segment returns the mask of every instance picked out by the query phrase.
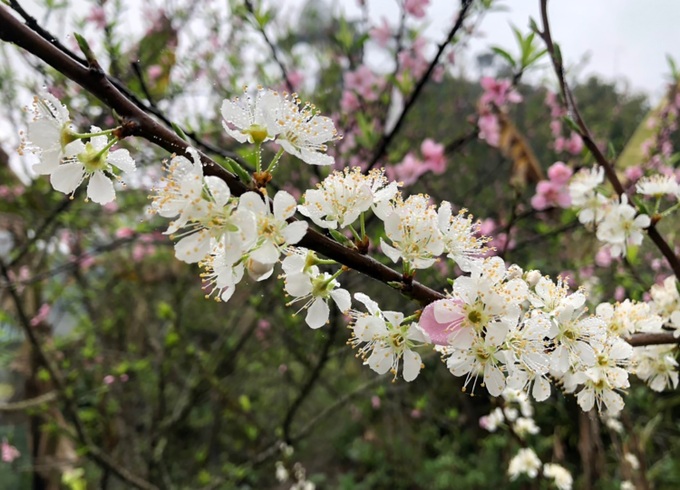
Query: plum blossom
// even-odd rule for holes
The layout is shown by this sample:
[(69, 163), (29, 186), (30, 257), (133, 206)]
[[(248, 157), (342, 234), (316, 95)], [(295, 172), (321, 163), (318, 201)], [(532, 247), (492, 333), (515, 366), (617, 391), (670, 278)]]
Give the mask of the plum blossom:
[[(135, 162), (130, 155), (127, 149), (110, 150), (112, 144), (105, 135), (92, 136), (78, 154), (64, 155), (63, 162), (49, 172), (51, 183), (55, 190), (72, 195), (84, 180), (88, 180), (87, 193), (87, 198), (101, 205), (109, 203), (115, 199), (115, 191), (111, 177), (118, 178), (113, 170), (114, 167), (126, 173), (132, 173), (136, 168)], [(92, 126), (90, 130), (92, 134), (103, 133), (100, 128)]]
[(316, 189), (308, 190), (304, 196), (304, 204), (297, 206), (300, 213), (312, 219), (314, 223), (321, 227), (335, 229), (339, 227), (344, 228), (357, 220), (361, 213), (368, 211), (372, 206), (391, 199), (398, 193), (398, 186), (395, 181), (388, 184), (382, 169), (374, 169), (367, 175), (363, 174), (360, 168), (354, 167), (334, 172), (321, 182)]
[(633, 206), (629, 205), (627, 196), (625, 194), (621, 196), (621, 202), (610, 206), (598, 227), (597, 232), (597, 238), (610, 246), (611, 255), (614, 257), (624, 256), (628, 246), (636, 246), (641, 244), (644, 236), (643, 230), (651, 224), (651, 220), (649, 216), (645, 214), (640, 214), (636, 216), (636, 210)]
[(299, 310), (307, 309), (305, 321), (309, 327), (315, 329), (319, 328), (328, 322), (330, 311), (327, 303), (330, 298), (343, 313), (349, 311), (351, 304), (351, 298), (349, 292), (341, 287), (336, 278), (341, 271), (333, 275), (321, 272), (315, 262), (314, 254), (304, 249), (298, 249), (282, 260), (282, 267), (284, 271), (285, 289), (286, 293), (295, 298), (286, 304), (288, 305), (307, 300)]
[(402, 377), (408, 382), (413, 381), (419, 374), (422, 365), (421, 356), (412, 349), (420, 344), (429, 343), (428, 337), (415, 322), (406, 322), (402, 313), (390, 311), (382, 311), (375, 302), (363, 293), (357, 293), (353, 296), (367, 308), (368, 314), (357, 311), (352, 312), (354, 320), (351, 326), (353, 335), (350, 342), (354, 347), (361, 346), (358, 352), (368, 366), (379, 374), (384, 374), (390, 370), (396, 378), (401, 360), (403, 362)]
[(668, 195), (680, 199), (680, 185), (674, 176), (654, 175), (649, 177), (644, 177), (637, 182), (636, 187), (637, 193), (658, 198)]
[(32, 167), (35, 172), (42, 175), (49, 175), (58, 167), (62, 159), (66, 157), (73, 157), (83, 151), (85, 146), (76, 135), (75, 129), (71, 122), (68, 109), (54, 96), (46, 91), (34, 97), (30, 110), (32, 114), (32, 120), (28, 123), (28, 136), (23, 139), (19, 150), (21, 154), (25, 149), (39, 155), (40, 161)]
[(530, 448), (521, 448), (518, 452), (510, 461), (508, 470), (508, 474), (513, 481), (517, 479), (522, 473), (533, 479), (537, 476), (542, 464), (535, 452)]
[(491, 77), (482, 77), (480, 83), (484, 91), (480, 99), (480, 103), (483, 107), (491, 103), (497, 107), (501, 107), (509, 103), (518, 103), (522, 101), (522, 97), (512, 86), (512, 82), (509, 80), (497, 80)]

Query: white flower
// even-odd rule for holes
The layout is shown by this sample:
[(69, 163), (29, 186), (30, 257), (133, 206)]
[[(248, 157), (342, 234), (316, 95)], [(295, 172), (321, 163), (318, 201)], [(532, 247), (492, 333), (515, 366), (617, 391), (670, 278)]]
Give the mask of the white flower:
[(516, 480), (521, 474), (525, 474), (533, 479), (537, 476), (542, 464), (540, 460), (532, 449), (528, 448), (521, 448), (518, 452), (511, 460), (509, 464), (508, 473), (512, 481)]
[(384, 220), (385, 232), (392, 244), (381, 238), (381, 250), (395, 263), (402, 259), (407, 269), (420, 269), (429, 268), (443, 251), (444, 246), (438, 227), (438, 218), (433, 206), (428, 205), (429, 196), (421, 195), (411, 195), (405, 202), (398, 196), (393, 210)]
[(285, 287), (285, 292), (295, 298), (287, 304), (287, 306), (300, 301), (307, 300), (299, 310), (307, 309), (307, 314), (305, 320), (309, 327), (314, 329), (319, 328), (328, 322), (330, 312), (327, 302), (329, 298), (333, 300), (338, 308), (343, 312), (347, 312), (351, 306), (351, 297), (347, 290), (339, 288), (340, 284), (329, 273), (321, 273), (316, 265), (311, 265), (307, 260), (308, 256), (301, 253), (294, 253), (283, 259), (282, 266), (284, 271)]
[(28, 127), (28, 137), (22, 141), (20, 152), (26, 149), (39, 155), (40, 163), (34, 165), (33, 170), (39, 174), (49, 175), (56, 169), (63, 158), (73, 156), (83, 151), (85, 145), (75, 135), (75, 130), (71, 122), (68, 110), (56, 97), (46, 92), (34, 97), (32, 108), (33, 118)]
[(680, 196), (680, 186), (674, 176), (658, 175), (653, 175), (653, 176), (641, 178), (636, 185), (636, 189), (637, 193), (654, 197), (659, 198), (665, 195)]
[(0, 259), (6, 260), (9, 256), (14, 247), (14, 239), (12, 233), (4, 229), (0, 229)]
[(206, 298), (209, 298), (215, 295), (215, 300), (225, 302), (229, 300), (235, 291), (236, 286), (242, 279), (244, 272), (243, 262), (235, 263), (233, 254), (229, 253), (224, 239), (217, 242), (210, 254), (201, 262), (201, 266), (206, 271), (200, 275), (204, 282), (203, 288), (207, 291)]
[(247, 95), (242, 99), (237, 97), (231, 100), (224, 99), (221, 109), (224, 129), (229, 135), (241, 143), (247, 142), (260, 144), (265, 141), (273, 139), (277, 135), (278, 131), (269, 132), (267, 121), (276, 118), (276, 114), (280, 107), (282, 100), (281, 96), (276, 92), (259, 88), (254, 98)]
[(383, 169), (374, 169), (367, 175), (362, 174), (360, 168), (356, 167), (352, 169), (346, 168), (341, 172), (337, 170), (317, 185), (317, 189), (307, 191), (304, 196), (304, 204), (297, 207), (299, 211), (320, 227), (333, 229), (346, 227), (358, 219), (359, 215), (367, 210), (377, 202), (391, 199), (399, 191), (395, 182), (385, 186), (386, 181)]
[(664, 345), (652, 345), (654, 346), (635, 347), (632, 363), (634, 367), (634, 372), (641, 380), (646, 381), (652, 390), (659, 392), (669, 388), (674, 389), (678, 386), (679, 377), (677, 369), (679, 364), (675, 358), (676, 350), (674, 346)]
[(422, 365), (421, 357), (418, 353), (412, 350), (416, 345), (427, 343), (429, 339), (415, 322), (403, 323), (405, 317), (402, 313), (391, 311), (381, 311), (376, 303), (363, 293), (356, 293), (354, 298), (366, 306), (369, 313), (353, 312), (355, 319), (351, 326), (353, 333), (350, 343), (355, 347), (363, 344), (358, 353), (370, 367), (379, 374), (384, 374), (390, 370), (396, 378), (398, 371), (400, 360), (403, 360), (402, 377), (408, 382), (414, 380), (419, 373)]
[(608, 209), (597, 230), (597, 238), (610, 246), (610, 252), (613, 257), (624, 256), (628, 246), (641, 244), (644, 236), (643, 230), (651, 224), (651, 220), (649, 216), (642, 214), (636, 216), (636, 212), (635, 208), (629, 205), (627, 196), (624, 193), (619, 204), (614, 204)]
[(521, 438), (527, 437), (525, 436), (529, 434), (535, 435), (539, 433), (540, 429), (532, 418), (520, 417), (514, 422), (513, 426), (515, 433)]
[(438, 213), (438, 221), (444, 244), (444, 250), (449, 258), (457, 263), (461, 270), (469, 273), (470, 267), (470, 261), (477, 260), (486, 252), (485, 247), (488, 239), (477, 237), (481, 225), (477, 222), (473, 223), (471, 215), (465, 216), (467, 210), (463, 209), (455, 216), (452, 215), (450, 202), (444, 201), (440, 206)]
[(680, 293), (677, 288), (677, 279), (672, 275), (664, 280), (662, 285), (654, 284), (649, 291), (652, 298), (650, 305), (654, 313), (659, 314), (665, 323), (669, 320), (675, 311), (680, 311)]
[(166, 232), (168, 234), (174, 233), (186, 225), (188, 221), (203, 218), (208, 212), (208, 202), (204, 200), (202, 195), (204, 186), (202, 165), (197, 150), (188, 147), (187, 152), (193, 159), (188, 159), (183, 156), (174, 156), (164, 168), (168, 176), (162, 179), (163, 187), (155, 189), (156, 195), (152, 197), (152, 210), (162, 216), (168, 218), (179, 217), (170, 224)]
[(267, 130), (270, 135), (276, 135), (275, 142), (280, 144), (285, 151), (301, 159), (306, 163), (316, 165), (332, 165), (334, 161), (333, 157), (324, 154), (327, 148), (326, 143), (337, 139), (338, 135), (333, 122), (330, 118), (318, 115), (315, 108), (310, 103), (300, 107), (301, 101), (294, 95), (290, 97), (286, 94), (274, 100), (278, 107), (274, 109), (267, 110), (264, 115), (267, 122)]
[(581, 209), (578, 216), (581, 223), (586, 224), (592, 222), (597, 223), (602, 219), (606, 202), (606, 198), (596, 191), (597, 187), (604, 182), (604, 168), (596, 166), (591, 169), (583, 169), (574, 175), (569, 185), (569, 191), (571, 200), (573, 206)]
[(252, 192), (247, 192), (240, 197), (238, 210), (246, 210), (254, 214), (257, 220), (257, 244), (250, 250), (249, 258), (264, 266), (268, 263), (272, 268), (279, 258), (282, 250), (287, 246), (296, 244), (302, 239), (309, 225), (303, 221), (294, 221), (290, 224), (287, 220), (295, 214), (297, 203), (294, 197), (285, 191), (280, 191), (273, 197), (273, 213), (258, 193)]
[(543, 467), (543, 475), (547, 478), (553, 479), (556, 487), (560, 490), (571, 490), (573, 483), (573, 479), (570, 473), (563, 467), (559, 465), (550, 463), (546, 463)]
[(230, 189), (224, 181), (214, 176), (203, 177), (202, 167), (198, 153), (194, 149), (189, 149), (193, 162), (181, 156), (173, 158), (168, 168), (170, 175), (165, 181), (165, 186), (156, 190), (153, 203), (154, 210), (164, 217), (177, 217), (166, 230), (165, 234), (176, 234), (180, 239), (175, 245), (175, 253), (177, 258), (187, 263), (197, 263), (204, 259), (218, 247), (222, 262), (233, 265), (254, 245), (257, 238), (257, 226), (255, 214), (248, 210), (237, 208), (237, 200), (231, 196)]
[(624, 302), (613, 305), (609, 303), (602, 303), (596, 307), (596, 315), (607, 322), (607, 328), (610, 334), (623, 337), (629, 336), (636, 332), (642, 332), (659, 331), (663, 323), (663, 319), (659, 316), (652, 313), (650, 306), (646, 303), (637, 303), (626, 299)]
[[(126, 173), (132, 173), (135, 169), (135, 163), (127, 149), (109, 150), (109, 141), (106, 135), (92, 136), (78, 155), (71, 155), (64, 157), (63, 162), (50, 171), (50, 180), (54, 189), (67, 194), (72, 194), (84, 180), (89, 179), (87, 190), (87, 197), (91, 200), (102, 205), (109, 203), (115, 199), (115, 191), (111, 177), (118, 178), (113, 171), (113, 166)], [(92, 126), (91, 133), (101, 133), (101, 128)]]
[(481, 417), (479, 421), (479, 425), (484, 429), (490, 432), (495, 432), (500, 425), (504, 422), (505, 418), (503, 411), (500, 407), (497, 407), (488, 415)]

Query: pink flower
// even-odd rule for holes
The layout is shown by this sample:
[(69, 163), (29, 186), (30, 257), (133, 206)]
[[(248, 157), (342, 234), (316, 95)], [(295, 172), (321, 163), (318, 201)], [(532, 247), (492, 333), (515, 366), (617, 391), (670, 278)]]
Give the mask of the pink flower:
[(487, 114), (479, 117), (478, 123), (479, 131), (479, 138), (486, 141), (489, 146), (498, 147), (500, 140), (500, 126), (497, 117), (493, 114)]
[(115, 377), (112, 375), (107, 375), (103, 378), (103, 382), (107, 385), (110, 385), (114, 383), (115, 381)]
[(375, 395), (374, 394), (371, 398), (371, 405), (373, 409), (379, 409), (381, 405), (381, 400), (379, 396)]
[(630, 182), (632, 184), (638, 181), (644, 174), (643, 169), (639, 166), (628, 167), (625, 171), (625, 176)]
[(614, 299), (619, 302), (623, 301), (625, 299), (626, 295), (626, 291), (624, 287), (619, 285), (615, 289), (614, 295)]
[(96, 25), (100, 29), (105, 28), (107, 23), (106, 14), (104, 8), (100, 6), (94, 6), (85, 20), (91, 22)]
[(159, 65), (150, 65), (147, 71), (147, 74), (150, 80), (153, 81), (157, 80), (163, 73), (163, 68)]
[(379, 92), (379, 88), (382, 84), (381, 79), (374, 74), (369, 67), (365, 65), (361, 65), (358, 69), (353, 72), (349, 72), (345, 73), (344, 78), (345, 88), (348, 90), (353, 90), (366, 100), (373, 101), (377, 99)]
[(479, 102), (483, 105), (487, 105), (491, 102), (499, 108), (507, 103), (518, 103), (522, 101), (521, 95), (513, 88), (509, 80), (496, 80), (491, 77), (483, 77), (480, 82), (484, 92)]
[(340, 106), (342, 111), (346, 113), (350, 113), (355, 111), (360, 108), (360, 103), (356, 94), (352, 91), (348, 90), (344, 90), (341, 97)]
[(551, 134), (552, 132), (553, 137), (558, 137), (561, 135), (562, 131), (562, 125), (561, 121), (557, 120), (553, 120), (550, 124)]
[(430, 169), (410, 153), (408, 153), (404, 158), (401, 163), (387, 168), (386, 172), (388, 177), (392, 180), (396, 180), (402, 182), (405, 187), (414, 184), (420, 177)]
[(425, 161), (424, 164), (434, 173), (440, 175), (446, 170), (446, 159), (444, 155), (444, 145), (436, 143), (434, 140), (428, 138), (423, 141), (421, 145), (421, 152)]
[(404, 5), (406, 12), (413, 16), (417, 18), (423, 18), (425, 15), (425, 9), (429, 4), (431, 0), (405, 0)]
[(382, 16), (381, 21), (381, 25), (378, 27), (373, 27), (370, 31), (370, 36), (376, 43), (382, 47), (386, 47), (392, 37), (391, 28), (386, 18)]
[(571, 203), (569, 192), (567, 187), (556, 184), (550, 181), (543, 180), (537, 184), (536, 193), (531, 200), (531, 204), (534, 209), (541, 211), (551, 207), (555, 207), (568, 208)]
[(581, 137), (577, 132), (572, 132), (569, 139), (565, 141), (564, 148), (565, 150), (573, 155), (579, 155), (583, 148), (583, 142)]
[(547, 171), (549, 179), (552, 183), (559, 185), (566, 185), (573, 174), (573, 170), (568, 166), (562, 162), (558, 161), (553, 164)]
[(2, 443), (0, 443), (0, 458), (3, 462), (10, 463), (17, 459), (21, 454), (17, 448), (8, 443), (6, 439), (3, 439)]
[(129, 376), (127, 374), (123, 374), (119, 376), (119, 379), (122, 384), (123, 383), (127, 382), (129, 380)]
[(36, 315), (30, 320), (30, 326), (35, 327), (46, 321), (52, 308), (47, 303), (43, 303), (40, 307)]
[(131, 228), (127, 227), (125, 227), (118, 229), (115, 233), (115, 237), (121, 239), (126, 239), (131, 238), (135, 235), (135, 231)]
[(604, 247), (599, 249), (595, 256), (595, 263), (600, 267), (609, 267), (612, 262), (612, 258), (609, 247)]
[[(425, 333), (429, 336), (432, 343), (436, 345), (449, 345), (449, 337), (460, 329), (460, 325), (465, 317), (462, 300), (445, 298), (429, 304), (424, 308), (418, 323)], [(438, 314), (438, 312), (443, 310), (444, 314)]]

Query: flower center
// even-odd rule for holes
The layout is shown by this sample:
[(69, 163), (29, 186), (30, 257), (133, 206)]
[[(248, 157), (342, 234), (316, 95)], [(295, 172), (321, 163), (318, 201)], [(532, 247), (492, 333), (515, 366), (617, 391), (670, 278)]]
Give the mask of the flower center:
[(77, 156), (78, 160), (84, 165), (86, 172), (91, 173), (104, 170), (107, 168), (106, 158), (107, 152), (102, 152), (94, 148), (89, 141), (85, 146), (85, 150)]

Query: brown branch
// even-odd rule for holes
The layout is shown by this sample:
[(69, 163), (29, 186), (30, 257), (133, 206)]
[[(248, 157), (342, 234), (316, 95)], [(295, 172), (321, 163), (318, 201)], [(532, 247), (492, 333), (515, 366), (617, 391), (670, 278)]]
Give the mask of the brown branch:
[(26, 400), (0, 404), (0, 413), (19, 412), (37, 408), (44, 404), (52, 401), (57, 398), (57, 393), (53, 390), (42, 395)]

